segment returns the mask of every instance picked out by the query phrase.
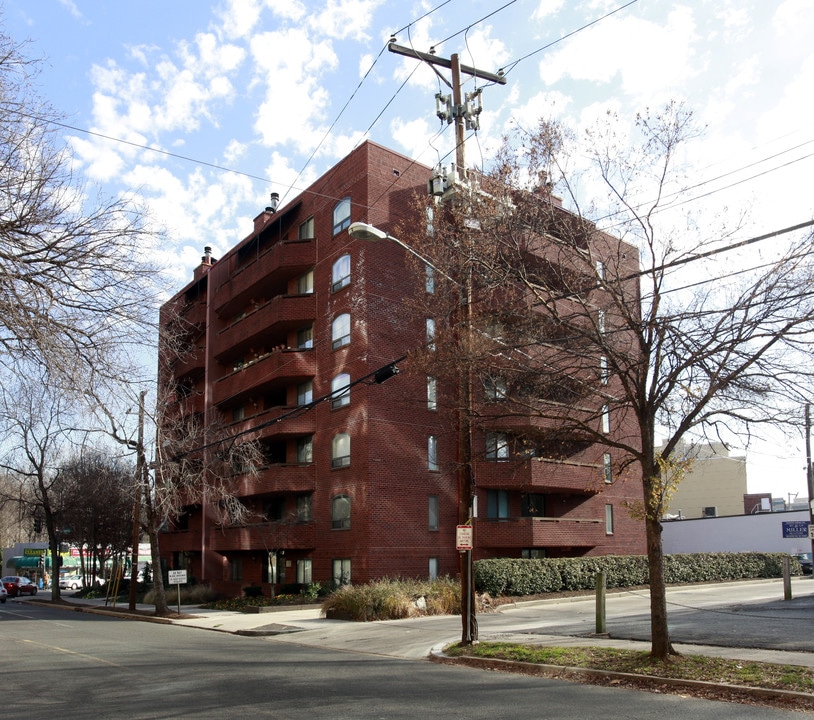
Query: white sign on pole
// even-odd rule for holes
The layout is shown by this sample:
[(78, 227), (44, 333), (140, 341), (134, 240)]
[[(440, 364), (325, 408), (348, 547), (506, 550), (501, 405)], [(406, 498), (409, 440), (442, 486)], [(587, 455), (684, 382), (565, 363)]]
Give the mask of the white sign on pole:
[(469, 550), (473, 550), (473, 529), (471, 525), (458, 525), (456, 532), (456, 549), (460, 551)]
[(814, 523), (810, 524), (809, 525), (809, 539), (810, 539), (814, 540)]
[(168, 570), (168, 584), (187, 584), (187, 570)]

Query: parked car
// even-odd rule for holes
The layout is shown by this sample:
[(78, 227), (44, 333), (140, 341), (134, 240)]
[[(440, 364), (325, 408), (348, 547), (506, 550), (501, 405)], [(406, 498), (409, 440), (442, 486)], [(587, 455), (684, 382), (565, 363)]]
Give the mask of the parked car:
[(5, 576), (0, 579), (0, 581), (7, 591), (9, 597), (15, 597), (26, 594), (33, 595), (37, 595), (37, 585), (28, 578), (19, 576)]
[(84, 581), (82, 575), (76, 574), (61, 575), (59, 581), (59, 587), (62, 589), (68, 589), (75, 590), (84, 587)]
[(5, 603), (7, 599), (8, 593), (5, 587), (5, 585), (1, 584), (0, 585), (0, 603)]
[(803, 574), (812, 574), (812, 553), (800, 553), (795, 556), (801, 564)]

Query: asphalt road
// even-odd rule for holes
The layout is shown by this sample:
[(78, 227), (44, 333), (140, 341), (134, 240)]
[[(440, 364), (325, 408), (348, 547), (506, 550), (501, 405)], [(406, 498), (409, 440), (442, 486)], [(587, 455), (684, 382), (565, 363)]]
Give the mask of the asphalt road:
[[(196, 628), (106, 618), (23, 601), (0, 606), (0, 649), (3, 659), (3, 694), (7, 703), (19, 703), (17, 715), (32, 718), (236, 718), (393, 719), (456, 718), (502, 720), (575, 720), (599, 714), (611, 720), (669, 719), (704, 720), (799, 718), (800, 714), (614, 688), (594, 687), (546, 679), (431, 664), (424, 660), (390, 656), (379, 651), (387, 646), (388, 625), (337, 623), (291, 635), (272, 637), (245, 637)], [(455, 630), (454, 618), (442, 622), (402, 623), (390, 628), (389, 646), (426, 643), (427, 635)], [(557, 622), (549, 616), (553, 608), (573, 617), (580, 603), (559, 603), (527, 617), (528, 607), (505, 614), (504, 627), (540, 627), (540, 623)], [(333, 627), (386, 633), (368, 647), (351, 641), (349, 635), (329, 637)], [(581, 608), (572, 625), (582, 627)], [(314, 638), (323, 631), (326, 648)], [(298, 636), (313, 638), (307, 643), (298, 642)], [(342, 642), (345, 650), (330, 646)]]

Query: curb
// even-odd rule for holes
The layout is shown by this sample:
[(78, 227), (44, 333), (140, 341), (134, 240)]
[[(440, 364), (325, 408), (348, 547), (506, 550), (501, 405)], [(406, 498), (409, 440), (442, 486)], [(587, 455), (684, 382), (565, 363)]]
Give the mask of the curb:
[(440, 664), (461, 665), (483, 669), (518, 673), (578, 682), (581, 677), (599, 682), (604, 685), (612, 685), (622, 682), (644, 689), (656, 687), (669, 687), (675, 689), (717, 690), (740, 695), (753, 699), (777, 700), (795, 704), (802, 703), (810, 709), (814, 709), (814, 694), (718, 683), (713, 682), (651, 676), (566, 666), (530, 663), (509, 660), (480, 658), (465, 655), (454, 658), (446, 655), (436, 647), (430, 653), (429, 660)]

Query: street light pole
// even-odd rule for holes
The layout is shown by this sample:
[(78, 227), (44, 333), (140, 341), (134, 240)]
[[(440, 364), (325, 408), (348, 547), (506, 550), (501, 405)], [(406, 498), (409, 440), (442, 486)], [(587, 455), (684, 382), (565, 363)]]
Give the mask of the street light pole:
[(144, 434), (144, 409), (146, 391), (141, 391), (139, 398), (137, 447), (136, 488), (133, 511), (133, 535), (131, 572), (129, 594), (129, 611), (136, 611), (138, 567), (138, 548), (141, 535), (140, 518), (145, 467)]
[[(458, 525), (472, 525), (474, 484), (473, 478), (471, 432), (471, 404), (472, 398), (470, 366), (468, 362), (462, 362), (459, 372), (459, 391), (457, 459)], [(363, 222), (354, 222), (347, 229), (351, 238), (367, 241), (389, 240), (400, 246), (460, 288), (460, 299), (461, 326), (463, 333), (463, 353), (466, 358), (470, 358), (471, 318), (471, 284), (468, 277), (464, 284), (455, 280), (405, 243), (374, 226)], [(477, 630), (472, 549), (459, 551), (459, 568), (461, 589), (462, 644), (471, 644), (477, 641)]]
[(814, 467), (812, 466), (811, 451), (811, 441), (810, 437), (811, 433), (810, 404), (805, 404), (805, 415), (806, 469), (807, 487), (809, 511), (809, 535), (811, 542), (812, 557), (814, 557)]

